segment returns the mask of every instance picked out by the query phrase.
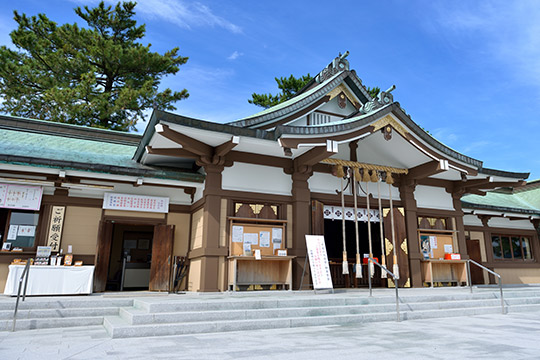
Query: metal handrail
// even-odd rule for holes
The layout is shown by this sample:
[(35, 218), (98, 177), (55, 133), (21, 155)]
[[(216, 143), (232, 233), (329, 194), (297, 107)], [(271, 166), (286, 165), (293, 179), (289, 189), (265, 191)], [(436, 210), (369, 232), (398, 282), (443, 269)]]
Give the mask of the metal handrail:
[(506, 313), (504, 305), (503, 293), (502, 284), (502, 279), (500, 275), (479, 263), (471, 259), (467, 259), (467, 269), (468, 281), (470, 288), (470, 292), (472, 293), (473, 291), (472, 286), (472, 282), (470, 268), (470, 264), (471, 262), (475, 265), (481, 268), (491, 274), (497, 277), (498, 277), (498, 281), (500, 289), (501, 306), (502, 310), (502, 314), (506, 314)]
[(30, 265), (33, 261), (33, 259), (28, 259), (22, 274), (19, 280), (19, 283), (17, 296), (15, 308), (13, 318), (12, 332), (16, 331), (15, 330), (16, 324), (16, 318), (18, 309), (20, 294), (21, 296), (21, 288), (23, 280), (24, 277), (23, 301), (25, 301), (27, 288)]
[[(395, 287), (396, 293), (396, 306), (397, 322), (400, 322), (399, 302), (398, 289), (398, 280), (399, 280), (396, 275), (395, 275), (385, 267), (381, 265), (374, 259), (370, 257), (367, 260), (374, 263), (381, 268), (381, 271), (385, 271), (390, 275), (391, 275), (394, 280)], [(368, 262), (368, 278), (370, 294), (370, 297), (372, 297), (371, 270), (371, 268)]]

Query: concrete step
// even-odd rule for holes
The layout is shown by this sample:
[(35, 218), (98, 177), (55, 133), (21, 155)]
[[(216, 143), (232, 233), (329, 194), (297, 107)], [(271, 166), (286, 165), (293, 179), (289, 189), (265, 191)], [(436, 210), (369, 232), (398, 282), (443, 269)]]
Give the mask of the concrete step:
[[(52, 309), (81, 308), (121, 307), (129, 306), (133, 306), (133, 299), (127, 298), (123, 299), (105, 298), (98, 296), (93, 296), (89, 297), (68, 298), (58, 297), (49, 297), (45, 298), (31, 297), (27, 297), (25, 301), (19, 300), (19, 310)], [(16, 297), (5, 297), (0, 300), (0, 311), (5, 310), (14, 310), (16, 301)]]
[[(226, 320), (174, 323), (157, 323), (137, 325), (132, 325), (125, 319), (119, 316), (107, 316), (104, 320), (104, 326), (109, 334), (113, 338), (142, 337), (205, 333), (283, 328), (330, 325), (340, 325), (387, 321), (396, 321), (396, 310), (389, 312), (369, 312), (358, 314), (325, 315), (258, 319)], [(461, 316), (469, 316), (501, 313), (501, 308), (497, 306), (481, 307), (458, 308), (441, 310), (400, 311), (400, 320), (415, 319), (422, 319)]]
[[(16, 319), (16, 331), (27, 330), (51, 328), (60, 328), (84, 326), (97, 325), (102, 325), (104, 320), (104, 316), (87, 316), (83, 317), (52, 318), (50, 318)], [(0, 331), (11, 331), (13, 323), (13, 320), (0, 320)]]
[[(17, 315), (17, 319), (32, 319), (55, 318), (80, 317), (89, 317), (111, 315), (118, 315), (120, 307), (90, 307), (88, 308), (75, 308), (53, 309), (42, 309), (18, 310)], [(10, 320), (13, 318), (14, 310), (2, 310), (0, 313), (0, 320)]]

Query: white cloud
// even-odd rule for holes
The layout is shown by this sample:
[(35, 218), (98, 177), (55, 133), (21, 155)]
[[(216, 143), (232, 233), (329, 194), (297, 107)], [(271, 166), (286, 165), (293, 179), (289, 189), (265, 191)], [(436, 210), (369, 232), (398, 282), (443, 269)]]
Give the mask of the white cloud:
[(235, 51), (226, 59), (231, 60), (235, 60), (241, 56), (243, 55), (243, 53), (236, 51)]
[(430, 28), (439, 30), (442, 35), (453, 45), (458, 47), (469, 46), (476, 56), (478, 61), (494, 61), (509, 71), (523, 83), (534, 85), (540, 83), (540, 67), (537, 62), (540, 57), (540, 7), (538, 1), (533, 0), (513, 1), (497, 1), (465, 2), (439, 2), (433, 3), (434, 16), (430, 18)]
[[(164, 20), (183, 28), (190, 29), (198, 27), (219, 27), (234, 33), (242, 33), (242, 28), (226, 19), (217, 15), (207, 6), (198, 2), (194, 2), (182, 0), (138, 0), (137, 5), (135, 9), (136, 13), (147, 18)], [(79, 4), (89, 5), (89, 3), (96, 4), (100, 1), (94, 0), (70, 0)], [(106, 2), (115, 5), (117, 1), (106, 0)]]

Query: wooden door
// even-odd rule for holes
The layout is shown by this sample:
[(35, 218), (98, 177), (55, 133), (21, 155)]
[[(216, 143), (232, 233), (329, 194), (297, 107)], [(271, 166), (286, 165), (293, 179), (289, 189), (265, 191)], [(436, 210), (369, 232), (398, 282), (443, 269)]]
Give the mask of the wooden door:
[(323, 212), (324, 204), (321, 202), (313, 199), (312, 203), (312, 207), (311, 230), (311, 235), (324, 235), (324, 216)]
[[(471, 259), (481, 264), (482, 262), (481, 257), (480, 244), (479, 240), (468, 239), (466, 240), (467, 252), (470, 258)], [(472, 284), (484, 284), (483, 270), (473, 264), (471, 264), (470, 268)]]
[[(399, 287), (410, 287), (410, 274), (409, 267), (408, 248), (406, 228), (404, 208), (394, 208), (393, 211), (396, 249), (397, 261), (399, 269), (399, 279), (398, 283)], [(390, 209), (383, 209), (383, 221), (384, 229), (385, 247), (386, 263), (389, 270), (393, 272), (393, 254), (394, 256), (392, 241), (392, 225)], [(387, 282), (389, 287), (395, 287), (390, 275)]]
[(109, 265), (111, 248), (113, 231), (113, 223), (110, 221), (100, 221), (95, 261), (94, 282), (93, 284), (94, 292), (103, 292), (106, 288)]
[(154, 291), (169, 291), (170, 287), (170, 280), (173, 249), (174, 231), (174, 225), (156, 225), (154, 228), (151, 268), (150, 277), (149, 290)]

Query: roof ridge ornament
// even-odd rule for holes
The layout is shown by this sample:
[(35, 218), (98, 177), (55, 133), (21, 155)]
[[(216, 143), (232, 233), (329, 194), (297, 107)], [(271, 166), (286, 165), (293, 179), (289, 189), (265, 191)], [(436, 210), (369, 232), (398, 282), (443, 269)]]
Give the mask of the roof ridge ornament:
[(393, 97), (391, 93), (397, 87), (393, 84), (388, 90), (379, 92), (377, 96), (370, 101), (364, 104), (359, 110), (361, 114), (367, 114), (377, 109), (394, 102)]
[(349, 62), (345, 58), (349, 55), (349, 51), (347, 51), (343, 54), (339, 53), (338, 57), (337, 57), (326, 67), (314, 78), (317, 83), (321, 83), (328, 79), (334, 75), (342, 71), (349, 70)]

